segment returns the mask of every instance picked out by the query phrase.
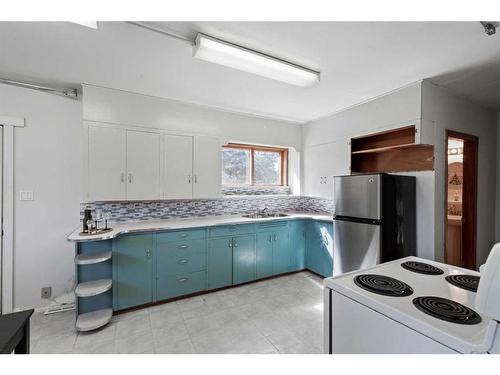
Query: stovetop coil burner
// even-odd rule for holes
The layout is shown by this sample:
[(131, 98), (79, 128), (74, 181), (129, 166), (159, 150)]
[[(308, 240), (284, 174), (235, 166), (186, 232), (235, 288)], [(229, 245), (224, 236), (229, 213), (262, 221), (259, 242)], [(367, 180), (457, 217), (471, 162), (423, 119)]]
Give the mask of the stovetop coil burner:
[(410, 271), (423, 274), (430, 275), (440, 275), (444, 273), (445, 272), (441, 269), (430, 264), (414, 261), (408, 261), (401, 264), (402, 267)]
[(445, 279), (450, 283), (453, 285), (466, 290), (474, 292), (477, 292), (480, 277), (471, 275), (459, 274), (457, 275), (451, 275), (446, 277)]
[(440, 297), (428, 296), (421, 297), (413, 298), (413, 303), (417, 309), (425, 313), (438, 319), (454, 323), (468, 325), (477, 324), (481, 322), (481, 317), (473, 310), (468, 307), (454, 301)]
[(386, 296), (399, 297), (409, 296), (409, 295), (413, 294), (413, 289), (407, 284), (401, 281), (387, 276), (374, 274), (362, 274), (364, 275), (359, 275), (354, 278), (355, 284), (361, 288), (374, 293)]

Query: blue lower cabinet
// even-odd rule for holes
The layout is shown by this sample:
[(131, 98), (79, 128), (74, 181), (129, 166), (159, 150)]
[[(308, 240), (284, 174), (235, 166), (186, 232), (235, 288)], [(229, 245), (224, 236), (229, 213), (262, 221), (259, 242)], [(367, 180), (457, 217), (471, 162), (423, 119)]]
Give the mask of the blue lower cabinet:
[(250, 235), (232, 237), (233, 263), (232, 265), (233, 269), (233, 284), (239, 284), (255, 280), (256, 278), (256, 262), (255, 239), (255, 235)]
[(156, 253), (156, 264), (157, 276), (164, 275), (175, 275), (189, 273), (197, 271), (205, 270), (207, 262), (206, 255), (206, 240), (192, 240), (192, 241), (168, 243), (169, 244), (157, 244)]
[(190, 294), (202, 291), (206, 289), (206, 270), (196, 272), (177, 275), (164, 275), (158, 276), (157, 285), (157, 300), (167, 299)]
[(306, 263), (307, 268), (316, 273), (325, 277), (330, 277), (333, 273), (333, 224), (329, 222), (309, 222), (307, 226), (306, 239), (307, 252)]
[(290, 271), (296, 271), (305, 269), (306, 251), (306, 227), (305, 229), (306, 222), (303, 220), (295, 220), (290, 223), (290, 228), (289, 249), (291, 258)]
[(264, 232), (262, 233), (258, 233), (256, 237), (256, 277), (258, 279), (272, 276), (273, 272), (273, 251), (272, 232)]
[[(156, 301), (187, 295), (209, 289), (216, 289), (307, 268), (325, 277), (333, 275), (333, 223), (304, 220), (292, 220), (290, 221), (270, 221), (257, 224), (229, 225), (204, 229), (166, 231), (155, 233), (132, 234), (120, 236), (112, 241), (113, 255), (113, 290), (109, 294), (106, 301), (99, 301), (99, 305), (109, 303), (110, 294), (113, 294), (113, 309), (119, 310)], [(86, 278), (85, 267), (78, 278), (80, 282)], [(109, 274), (109, 265), (104, 267), (102, 272)], [(94, 270), (101, 272), (99, 267)]]
[(223, 238), (210, 239), (208, 246), (207, 273), (208, 285), (208, 289), (214, 289), (232, 285), (233, 273), (232, 275), (233, 264), (232, 237), (227, 237)]
[(291, 268), (291, 256), (289, 244), (289, 231), (287, 230), (275, 231), (277, 232), (272, 233), (273, 249), (273, 263), (273, 275), (281, 274), (283, 273), (290, 272)]
[(115, 297), (114, 304), (114, 308), (118, 310), (128, 308), (134, 306), (152, 302), (153, 300), (153, 253), (154, 247), (153, 234), (139, 234), (135, 235), (126, 235), (118, 237), (114, 242), (113, 254), (114, 270), (113, 276)]

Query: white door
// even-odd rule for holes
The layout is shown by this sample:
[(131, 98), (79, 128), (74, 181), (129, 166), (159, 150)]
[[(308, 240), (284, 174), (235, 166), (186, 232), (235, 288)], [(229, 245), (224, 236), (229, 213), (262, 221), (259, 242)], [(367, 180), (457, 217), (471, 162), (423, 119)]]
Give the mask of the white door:
[(197, 136), (194, 140), (194, 152), (193, 171), (194, 175), (193, 196), (195, 198), (215, 198), (220, 197), (221, 191), (221, 143), (219, 139), (210, 137), (205, 137)]
[(124, 130), (112, 128), (89, 126), (88, 185), (87, 200), (124, 200), (126, 197), (125, 172), (126, 172), (125, 142), (126, 134)]
[(160, 135), (155, 133), (132, 131), (127, 131), (127, 200), (139, 200), (160, 199)]
[(192, 185), (193, 181), (193, 137), (188, 136), (164, 135), (164, 199), (192, 199), (193, 189)]

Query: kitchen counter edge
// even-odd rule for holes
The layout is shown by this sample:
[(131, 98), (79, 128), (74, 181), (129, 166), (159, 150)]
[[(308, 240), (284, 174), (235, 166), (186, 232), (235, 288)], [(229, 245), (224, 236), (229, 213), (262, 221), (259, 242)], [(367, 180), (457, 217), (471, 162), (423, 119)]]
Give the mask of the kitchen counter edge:
[(66, 239), (71, 242), (79, 242), (100, 241), (112, 239), (125, 234), (131, 233), (150, 232), (168, 230), (175, 230), (226, 225), (246, 224), (259, 223), (273, 221), (284, 221), (302, 219), (310, 219), (320, 221), (328, 221), (333, 222), (332, 216), (322, 214), (306, 213), (291, 213), (284, 217), (279, 217), (252, 219), (234, 215), (232, 216), (208, 217), (177, 219), (153, 220), (124, 222), (122, 223), (118, 222), (112, 223), (113, 229), (109, 232), (92, 236), (86, 235), (80, 235), (81, 228), (79, 227), (72, 232)]

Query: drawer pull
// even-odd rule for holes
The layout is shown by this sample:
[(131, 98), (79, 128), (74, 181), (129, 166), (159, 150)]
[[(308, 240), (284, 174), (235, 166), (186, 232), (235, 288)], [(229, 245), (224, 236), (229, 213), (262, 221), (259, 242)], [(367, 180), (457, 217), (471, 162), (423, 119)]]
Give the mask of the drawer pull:
[(180, 235), (179, 233), (179, 238), (185, 238), (189, 235), (186, 233), (181, 233)]
[(188, 245), (179, 245), (178, 248), (181, 249), (186, 249), (190, 246)]
[(178, 264), (184, 264), (188, 263), (188, 260), (186, 259), (180, 259), (178, 262)]
[(186, 277), (182, 278), (180, 278), (177, 280), (179, 283), (183, 283), (189, 280), (187, 279), (189, 278), (184, 278)]

